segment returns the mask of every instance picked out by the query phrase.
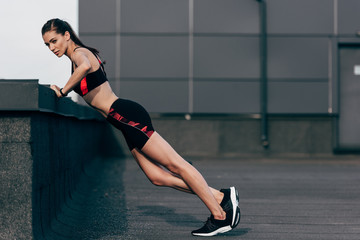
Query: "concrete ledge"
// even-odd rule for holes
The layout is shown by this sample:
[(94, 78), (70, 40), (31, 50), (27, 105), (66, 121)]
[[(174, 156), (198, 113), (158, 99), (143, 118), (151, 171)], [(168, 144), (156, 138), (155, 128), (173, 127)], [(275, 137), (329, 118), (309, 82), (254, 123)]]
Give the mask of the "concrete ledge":
[(96, 119), (100, 120), (104, 118), (97, 112), (87, 106), (80, 105), (74, 102), (69, 98), (57, 98), (54, 92), (50, 89), (48, 85), (39, 85), (37, 80), (0, 80), (0, 111), (33, 111), (50, 112), (70, 117), (74, 117), (80, 119)]
[(52, 90), (45, 86), (37, 84), (37, 80), (18, 80), (14, 81), (0, 80), (0, 232), (0, 239), (47, 239), (51, 232), (53, 220), (57, 218), (64, 204), (71, 199), (73, 193), (87, 166), (106, 153), (120, 154), (122, 149), (115, 145), (106, 144), (103, 138), (110, 139), (108, 125), (100, 114), (88, 107), (77, 104), (69, 98), (58, 99)]

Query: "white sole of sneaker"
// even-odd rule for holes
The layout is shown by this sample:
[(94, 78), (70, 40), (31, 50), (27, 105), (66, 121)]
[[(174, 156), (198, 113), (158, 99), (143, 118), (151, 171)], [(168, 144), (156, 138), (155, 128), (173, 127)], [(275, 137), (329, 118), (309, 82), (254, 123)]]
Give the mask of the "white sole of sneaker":
[(239, 206), (236, 211), (236, 216), (234, 225), (232, 225), (232, 228), (234, 228), (239, 224), (241, 216), (240, 210)]
[(214, 236), (220, 233), (224, 233), (229, 231), (233, 229), (232, 228), (231, 226), (227, 226), (220, 228), (212, 232), (208, 233), (195, 233), (195, 234), (193, 233), (194, 236), (201, 236), (205, 237), (210, 236)]
[(231, 227), (234, 227), (236, 222), (235, 223), (237, 212), (238, 202), (238, 198), (237, 189), (236, 191), (235, 187), (230, 187), (230, 198), (232, 203), (233, 209), (233, 214)]

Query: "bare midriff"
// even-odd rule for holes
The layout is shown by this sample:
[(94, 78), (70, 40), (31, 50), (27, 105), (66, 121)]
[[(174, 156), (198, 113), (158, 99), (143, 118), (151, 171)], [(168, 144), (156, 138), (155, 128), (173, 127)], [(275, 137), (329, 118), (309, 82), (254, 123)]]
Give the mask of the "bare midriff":
[(98, 111), (105, 117), (107, 117), (109, 111), (111, 106), (118, 98), (114, 93), (111, 88), (109, 82), (104, 82), (104, 83), (94, 89), (82, 97), (85, 101), (85, 102)]

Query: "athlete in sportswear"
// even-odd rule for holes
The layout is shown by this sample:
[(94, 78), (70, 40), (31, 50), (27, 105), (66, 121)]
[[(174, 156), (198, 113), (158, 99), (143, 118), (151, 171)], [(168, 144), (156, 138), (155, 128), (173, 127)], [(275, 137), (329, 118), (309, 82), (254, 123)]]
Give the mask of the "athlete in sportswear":
[[(181, 157), (153, 128), (149, 114), (141, 105), (132, 101), (118, 98), (112, 90), (106, 76), (102, 62), (99, 57), (97, 50), (83, 44), (66, 21), (58, 19), (51, 19), (42, 27), (42, 35), (45, 45), (58, 57), (65, 55), (71, 60), (73, 71), (71, 76), (63, 88), (53, 85), (51, 87), (59, 98), (64, 97), (72, 90), (76, 91), (92, 107), (98, 111), (113, 125), (123, 133), (129, 148), (133, 156), (150, 181), (155, 185), (171, 187), (184, 192), (196, 194), (204, 203), (210, 211), (211, 215), (203, 227), (191, 233), (197, 236), (210, 236), (229, 231), (238, 225), (240, 218), (240, 209), (238, 205), (238, 194), (235, 188), (223, 189), (219, 191), (208, 186), (201, 174), (190, 164)], [(165, 171), (161, 166), (165, 167), (169, 171)]]

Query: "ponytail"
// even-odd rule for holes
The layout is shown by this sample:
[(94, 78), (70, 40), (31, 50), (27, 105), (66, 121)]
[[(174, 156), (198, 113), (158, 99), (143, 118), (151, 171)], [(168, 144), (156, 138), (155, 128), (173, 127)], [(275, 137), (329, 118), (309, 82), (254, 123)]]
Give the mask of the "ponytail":
[(56, 33), (64, 35), (67, 30), (70, 34), (70, 37), (73, 42), (78, 46), (86, 48), (96, 55), (100, 54), (99, 53), (99, 51), (97, 49), (89, 47), (84, 44), (83, 44), (70, 25), (70, 24), (65, 21), (61, 20), (57, 18), (55, 18), (46, 22), (42, 28), (42, 35), (46, 34), (45, 33), (53, 30), (57, 32)]

